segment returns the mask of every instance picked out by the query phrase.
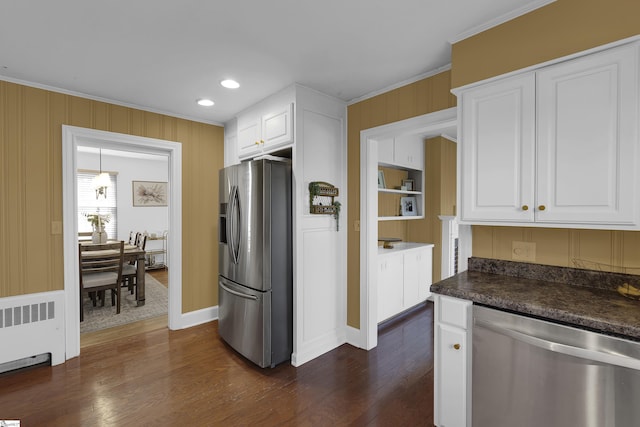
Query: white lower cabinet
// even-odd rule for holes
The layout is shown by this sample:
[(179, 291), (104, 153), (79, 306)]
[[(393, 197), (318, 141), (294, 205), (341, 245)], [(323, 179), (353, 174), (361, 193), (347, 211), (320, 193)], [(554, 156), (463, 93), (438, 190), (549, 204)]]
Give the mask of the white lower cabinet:
[(472, 305), (470, 301), (444, 296), (436, 295), (435, 300), (434, 357), (434, 422), (437, 427), (458, 427), (471, 426), (471, 385), (469, 380), (471, 376), (471, 334), (470, 323), (472, 319)]
[(406, 243), (399, 243), (392, 249), (379, 249), (378, 264), (378, 323), (400, 313), (405, 310), (426, 300), (430, 295), (429, 289), (432, 282), (432, 244)]

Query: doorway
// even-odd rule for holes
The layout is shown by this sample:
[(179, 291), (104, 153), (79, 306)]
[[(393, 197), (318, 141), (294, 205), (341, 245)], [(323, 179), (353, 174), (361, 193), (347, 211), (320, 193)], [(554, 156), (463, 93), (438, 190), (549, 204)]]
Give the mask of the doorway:
[[(83, 301), (84, 320), (80, 323), (82, 349), (88, 342), (99, 342), (103, 330), (154, 318), (153, 327), (166, 327), (168, 323), (168, 275), (166, 269), (166, 239), (169, 233), (168, 214), (170, 200), (166, 196), (165, 186), (172, 185), (169, 181), (168, 155), (118, 150), (80, 145), (77, 153), (78, 183), (77, 188), (78, 212), (77, 219), (81, 240), (90, 240), (95, 227), (90, 220), (99, 216), (104, 219), (102, 226), (108, 240), (122, 240), (130, 246), (138, 246), (145, 250), (145, 305), (138, 306), (136, 285), (123, 288), (121, 294), (121, 312), (116, 316), (111, 304), (95, 304), (85, 293)], [(109, 186), (102, 191), (96, 191), (95, 181), (99, 172), (108, 173)], [(135, 266), (135, 261), (127, 260), (126, 265), (131, 265)], [(148, 322), (136, 326), (141, 327)]]
[(168, 305), (168, 325), (170, 329), (180, 329), (182, 297), (182, 227), (182, 203), (181, 198), (182, 178), (182, 161), (181, 144), (175, 142), (63, 125), (62, 151), (63, 157), (62, 171), (63, 175), (63, 218), (65, 226), (63, 231), (64, 253), (65, 332), (66, 360), (78, 356), (80, 352), (80, 339), (78, 271), (77, 243), (78, 235), (77, 194), (78, 147), (82, 146), (148, 154), (167, 156), (169, 170), (167, 195), (169, 200), (168, 219), (170, 233), (166, 242), (168, 251), (171, 255), (167, 260), (169, 286)]
[[(377, 346), (378, 324), (377, 308), (378, 300), (377, 267), (378, 239), (378, 140), (387, 139), (402, 135), (418, 135), (424, 139), (436, 136), (442, 135), (455, 140), (457, 125), (457, 114), (456, 107), (361, 131), (360, 140), (361, 155), (360, 160), (360, 225), (361, 229), (360, 238), (360, 322), (359, 347), (369, 350)], [(460, 252), (460, 258), (467, 255)], [(467, 248), (461, 241), (461, 247)]]

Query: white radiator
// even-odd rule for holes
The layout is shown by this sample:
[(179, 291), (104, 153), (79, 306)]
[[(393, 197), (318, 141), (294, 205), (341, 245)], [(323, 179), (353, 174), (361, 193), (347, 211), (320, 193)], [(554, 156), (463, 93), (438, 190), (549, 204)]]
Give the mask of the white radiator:
[(0, 298), (0, 364), (11, 362), (43, 354), (50, 353), (52, 366), (65, 362), (64, 299), (64, 291), (47, 292)]

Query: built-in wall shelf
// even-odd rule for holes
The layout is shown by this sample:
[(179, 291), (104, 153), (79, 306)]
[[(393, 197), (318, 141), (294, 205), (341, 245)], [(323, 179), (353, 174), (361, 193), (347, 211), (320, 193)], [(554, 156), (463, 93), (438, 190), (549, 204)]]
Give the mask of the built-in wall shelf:
[(397, 194), (416, 195), (422, 195), (423, 193), (419, 191), (411, 191), (394, 189), (380, 188), (377, 190), (381, 193), (393, 193)]
[(419, 215), (421, 216), (392, 216), (378, 217), (378, 221), (396, 221), (400, 220), (404, 221), (409, 220), (415, 220), (424, 219), (424, 215)]

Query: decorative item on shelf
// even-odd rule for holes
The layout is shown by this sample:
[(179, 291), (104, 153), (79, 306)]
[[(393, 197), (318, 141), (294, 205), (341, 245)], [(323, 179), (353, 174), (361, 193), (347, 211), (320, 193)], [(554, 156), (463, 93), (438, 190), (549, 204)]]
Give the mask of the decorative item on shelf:
[(404, 190), (409, 191), (414, 191), (414, 180), (412, 179), (404, 179), (406, 180), (402, 180), (402, 186), (405, 187)]
[(384, 173), (382, 170), (378, 170), (378, 188), (386, 188), (386, 185)]
[(412, 196), (408, 197), (401, 197), (401, 216), (417, 216), (417, 211), (416, 198)]
[(107, 243), (107, 234), (104, 228), (104, 224), (108, 223), (110, 219), (110, 214), (102, 215), (98, 213), (93, 213), (91, 214), (84, 214), (88, 222), (90, 222), (93, 228), (92, 239), (92, 243)]
[[(309, 183), (309, 192), (310, 214), (328, 214), (333, 215), (336, 220), (336, 225), (337, 231), (339, 226), (338, 223), (341, 204), (339, 201), (335, 201), (334, 199), (339, 193), (339, 189), (331, 184), (325, 182), (315, 181)], [(318, 198), (320, 197), (328, 198), (326, 204), (323, 204)]]
[(379, 237), (378, 240), (379, 241), (383, 242), (383, 248), (386, 249), (393, 249), (393, 243), (402, 241), (402, 239), (398, 238), (393, 238)]

